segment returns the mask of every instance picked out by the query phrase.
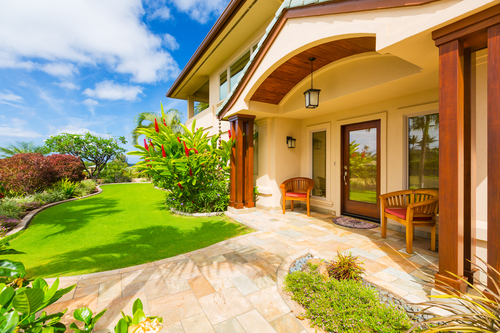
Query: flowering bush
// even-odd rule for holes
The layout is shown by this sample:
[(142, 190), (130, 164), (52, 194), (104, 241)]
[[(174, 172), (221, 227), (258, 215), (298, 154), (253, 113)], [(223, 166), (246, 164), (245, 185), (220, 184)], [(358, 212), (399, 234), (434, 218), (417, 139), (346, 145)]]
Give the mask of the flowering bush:
[(17, 219), (4, 216), (0, 216), (0, 237), (4, 237), (7, 233), (16, 227), (20, 222), (21, 221)]
[(24, 154), (17, 154), (9, 158), (0, 159), (0, 179), (6, 192), (12, 195), (16, 195), (34, 193), (49, 187), (53, 184), (61, 179), (66, 178), (73, 180), (79, 180), (83, 178), (83, 167), (78, 158), (67, 155), (56, 155), (44, 156), (39, 153), (28, 153)]
[(171, 129), (161, 121), (155, 123), (155, 127), (140, 129), (140, 134), (145, 134), (144, 146), (136, 145), (139, 150), (128, 154), (141, 156), (141, 161), (136, 164), (136, 168), (144, 175), (153, 179), (154, 184), (167, 190), (167, 206), (183, 212), (204, 212), (223, 211), (227, 208), (229, 199), (229, 169), (228, 164), (231, 148), (234, 142), (231, 138), (228, 142), (221, 139), (221, 147), (217, 147), (219, 135), (208, 138), (201, 128), (196, 130), (194, 121), (190, 131), (186, 126), (182, 125), (184, 129), (184, 134), (174, 134)]

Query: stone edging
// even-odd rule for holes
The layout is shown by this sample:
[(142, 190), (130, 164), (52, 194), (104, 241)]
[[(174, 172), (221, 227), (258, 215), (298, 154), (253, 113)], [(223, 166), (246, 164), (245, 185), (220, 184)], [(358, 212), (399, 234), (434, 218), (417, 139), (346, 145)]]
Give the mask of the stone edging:
[(103, 192), (99, 185), (96, 185), (97, 192), (81, 197), (68, 199), (66, 200), (51, 203), (41, 206), (41, 207), (31, 211), (26, 215), (16, 227), (5, 235), (5, 237), (10, 236), (14, 234), (27, 228), (34, 217), (40, 212), (50, 207), (64, 203), (68, 202), (82, 199), (97, 195)]
[(219, 212), (201, 213), (192, 213), (182, 212), (178, 211), (173, 208), (169, 209), (175, 214), (183, 216), (196, 217), (209, 217), (222, 215), (226, 212)]

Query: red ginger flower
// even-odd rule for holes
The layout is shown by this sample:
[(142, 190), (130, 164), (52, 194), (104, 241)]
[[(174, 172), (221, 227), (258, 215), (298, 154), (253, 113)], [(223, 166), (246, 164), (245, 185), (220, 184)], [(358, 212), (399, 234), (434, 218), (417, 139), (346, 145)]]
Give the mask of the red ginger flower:
[(155, 130), (158, 134), (159, 132), (159, 128), (156, 117), (155, 120)]
[(144, 139), (144, 146), (147, 151), (149, 151), (149, 148), (146, 142), (146, 139)]
[(183, 186), (179, 183), (177, 184), (180, 189), (182, 190), (183, 188)]
[(193, 173), (191, 167), (189, 171), (191, 177), (192, 175), (193, 177)]
[(150, 139), (149, 145), (150, 143), (150, 147), (154, 150), (154, 146), (151, 140)]
[(181, 143), (180, 137), (177, 137), (179, 143)]
[(231, 132), (231, 130), (228, 130), (229, 139), (233, 138), (232, 137)]
[(165, 157), (166, 157), (166, 153), (163, 145), (161, 146), (162, 152), (162, 156)]
[(165, 127), (166, 125), (167, 127), (165, 119), (163, 119), (163, 123)]
[(190, 151), (187, 147), (185, 142), (183, 142), (186, 156), (189, 157), (189, 151)]

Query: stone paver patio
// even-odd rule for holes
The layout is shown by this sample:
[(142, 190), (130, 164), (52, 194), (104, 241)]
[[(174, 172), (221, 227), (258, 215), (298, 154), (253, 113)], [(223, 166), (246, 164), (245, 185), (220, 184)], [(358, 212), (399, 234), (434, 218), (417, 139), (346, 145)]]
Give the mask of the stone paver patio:
[[(257, 211), (238, 215), (226, 213), (231, 217), (254, 228), (257, 232), (232, 239), (193, 252), (147, 264), (111, 271), (79, 276), (61, 278), (61, 287), (77, 284), (77, 288), (47, 309), (48, 313), (70, 308), (63, 321), (69, 323), (74, 309), (85, 306), (94, 311), (108, 310), (96, 326), (96, 331), (110, 332), (121, 317), (120, 310), (130, 315), (132, 304), (137, 297), (142, 299), (146, 315), (163, 316), (164, 324), (163, 332), (237, 332), (245, 333), (286, 332), (292, 333), (315, 332), (305, 320), (298, 320), (278, 291), (277, 277), (285, 274), (280, 268), (290, 264), (292, 256), (312, 250), (327, 259), (333, 258), (338, 250), (347, 250), (358, 256), (365, 262), (366, 280), (410, 302), (421, 302), (431, 291), (420, 283), (434, 275), (437, 268), (438, 254), (429, 250), (431, 241), (417, 237), (414, 242), (414, 255), (408, 255), (405, 251), (405, 235), (388, 229), (387, 239), (380, 238), (380, 228), (370, 229), (350, 229), (338, 226), (330, 222), (334, 216), (312, 212), (312, 217), (307, 217), (304, 211), (287, 212), (284, 216), (281, 212)], [(47, 279), (51, 284), (54, 279)]]

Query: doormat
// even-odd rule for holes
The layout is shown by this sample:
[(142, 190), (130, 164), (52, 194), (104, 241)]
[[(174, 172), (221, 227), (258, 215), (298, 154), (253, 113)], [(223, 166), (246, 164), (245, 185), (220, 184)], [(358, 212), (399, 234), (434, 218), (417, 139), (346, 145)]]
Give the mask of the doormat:
[(342, 217), (337, 217), (332, 220), (332, 222), (338, 225), (351, 228), (362, 229), (369, 229), (378, 227), (379, 225), (377, 224), (366, 222), (351, 218), (340, 216)]

